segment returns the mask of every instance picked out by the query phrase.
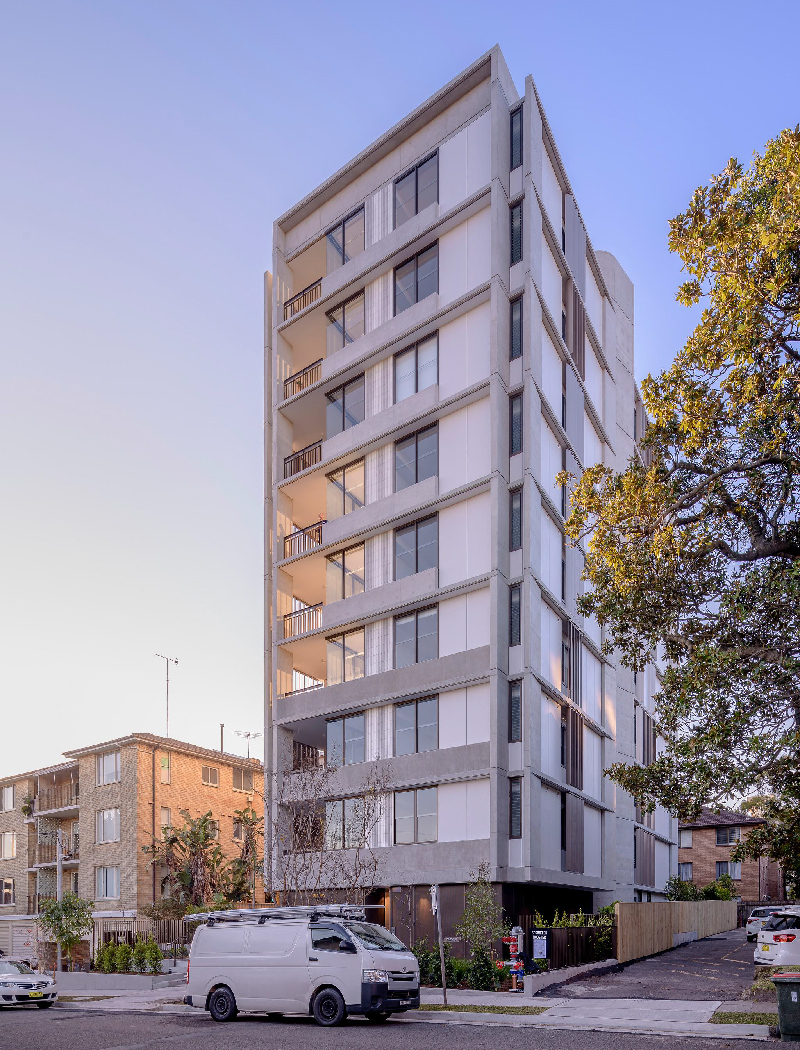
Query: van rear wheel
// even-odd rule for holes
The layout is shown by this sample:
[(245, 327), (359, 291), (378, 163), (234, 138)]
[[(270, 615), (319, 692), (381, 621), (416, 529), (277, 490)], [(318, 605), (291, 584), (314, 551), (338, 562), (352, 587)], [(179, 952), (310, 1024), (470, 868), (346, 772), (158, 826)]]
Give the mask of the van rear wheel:
[(225, 1022), (234, 1020), (238, 1013), (235, 998), (231, 990), (226, 986), (221, 986), (213, 991), (209, 999), (208, 1009), (212, 1019), (218, 1022)]
[(345, 1003), (340, 993), (334, 988), (326, 988), (318, 992), (313, 1001), (312, 1010), (315, 1021), (321, 1026), (330, 1027), (342, 1024), (346, 1018), (347, 1014)]

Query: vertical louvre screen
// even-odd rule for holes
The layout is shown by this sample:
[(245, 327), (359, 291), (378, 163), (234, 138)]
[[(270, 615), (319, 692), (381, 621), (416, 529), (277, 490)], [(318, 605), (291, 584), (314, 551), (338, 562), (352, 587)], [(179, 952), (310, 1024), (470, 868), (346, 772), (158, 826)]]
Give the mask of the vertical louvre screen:
[(572, 356), (580, 375), (584, 381), (586, 377), (585, 360), (585, 311), (577, 289), (573, 286)]
[(522, 782), (520, 778), (514, 778), (509, 780), (509, 837), (513, 839), (522, 837)]
[(643, 709), (642, 714), (642, 761), (645, 766), (652, 764), (655, 760), (656, 756), (656, 732), (653, 717)]
[(510, 211), (510, 224), (511, 242), (510, 265), (514, 265), (522, 260), (522, 202), (513, 205)]
[(565, 867), (567, 871), (582, 873), (584, 869), (584, 804), (581, 799), (570, 793), (566, 793), (566, 850)]
[[(582, 696), (582, 645), (581, 641), (582, 637), (580, 630), (570, 623), (570, 648), (571, 670), (571, 697), (577, 706), (583, 707)], [(564, 548), (564, 556), (566, 562), (566, 548)]]
[(567, 727), (566, 752), (566, 780), (569, 785), (578, 789), (583, 790), (583, 734), (584, 720), (582, 714), (574, 708), (565, 705), (563, 711)]
[(655, 838), (643, 829), (637, 827), (634, 831), (635, 839), (635, 868), (634, 880), (637, 885), (651, 886), (655, 884)]
[(522, 107), (518, 107), (510, 116), (510, 170), (513, 170), (523, 164)]
[(510, 592), (510, 612), (509, 645), (513, 646), (521, 644), (521, 588), (519, 584), (511, 585)]
[(522, 685), (521, 681), (509, 682), (509, 742), (520, 742), (522, 739)]
[(520, 297), (511, 302), (510, 307), (510, 359), (514, 360), (522, 356), (522, 334), (523, 312), (523, 299)]

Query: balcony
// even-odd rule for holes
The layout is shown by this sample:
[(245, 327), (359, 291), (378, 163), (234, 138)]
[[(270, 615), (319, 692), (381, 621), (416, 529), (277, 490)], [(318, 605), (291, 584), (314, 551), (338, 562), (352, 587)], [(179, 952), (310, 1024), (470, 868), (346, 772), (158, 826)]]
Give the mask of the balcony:
[(284, 463), (284, 479), (287, 479), (315, 465), (321, 461), (322, 457), (322, 440), (313, 443), (285, 458)]
[(288, 399), (316, 383), (320, 380), (322, 371), (322, 363), (323, 359), (320, 359), (307, 366), (298, 372), (284, 380), (284, 400)]
[(295, 740), (293, 742), (293, 770), (298, 771), (324, 767), (325, 763), (325, 755), (324, 751), (311, 745)]
[[(54, 866), (57, 862), (57, 845), (54, 841), (37, 843), (34, 848), (33, 861), (33, 866)], [(79, 840), (77, 834), (71, 838), (65, 837), (62, 842), (62, 856), (65, 864), (77, 862), (79, 858)]]
[(322, 280), (321, 278), (304, 289), (284, 304), (284, 321), (289, 320), (312, 304), (320, 299), (322, 287)]
[(321, 620), (321, 611), (324, 605), (320, 603), (313, 606), (307, 606), (284, 615), (284, 640), (307, 634), (319, 628)]
[(288, 559), (299, 555), (308, 553), (322, 544), (322, 526), (327, 523), (324, 520), (284, 536), (284, 559)]
[(77, 784), (69, 783), (39, 792), (34, 801), (34, 813), (38, 815), (44, 812), (74, 808), (78, 806), (79, 789)]

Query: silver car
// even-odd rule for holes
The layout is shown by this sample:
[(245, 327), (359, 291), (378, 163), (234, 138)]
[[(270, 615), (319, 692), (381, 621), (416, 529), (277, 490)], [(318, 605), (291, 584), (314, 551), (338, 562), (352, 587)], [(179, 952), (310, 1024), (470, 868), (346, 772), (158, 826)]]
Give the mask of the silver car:
[(50, 1008), (58, 998), (57, 985), (54, 978), (45, 973), (37, 973), (22, 959), (4, 957), (0, 959), (0, 1007), (24, 1005), (35, 1005), (40, 1008)]

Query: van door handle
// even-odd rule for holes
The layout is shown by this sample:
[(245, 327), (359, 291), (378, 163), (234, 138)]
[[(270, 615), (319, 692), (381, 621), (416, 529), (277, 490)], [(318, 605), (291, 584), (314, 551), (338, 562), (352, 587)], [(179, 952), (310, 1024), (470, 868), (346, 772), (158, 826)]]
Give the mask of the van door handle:
[(318, 958), (319, 957), (309, 957), (309, 961), (311, 962), (312, 961), (314, 962), (319, 961)]

